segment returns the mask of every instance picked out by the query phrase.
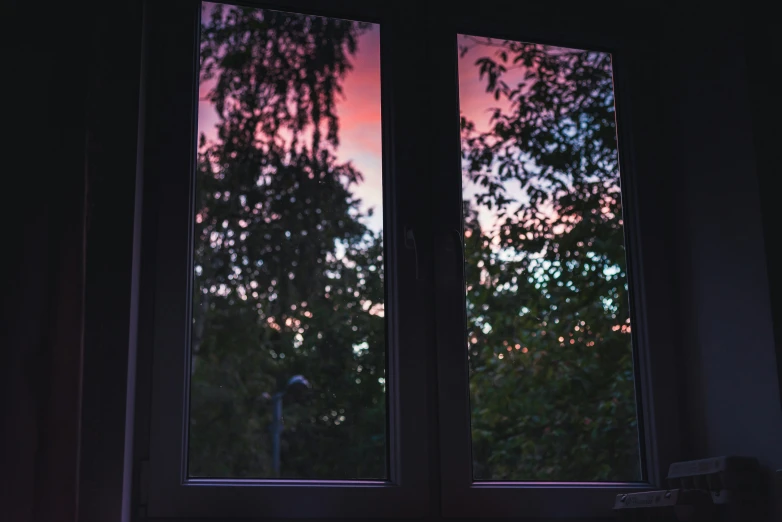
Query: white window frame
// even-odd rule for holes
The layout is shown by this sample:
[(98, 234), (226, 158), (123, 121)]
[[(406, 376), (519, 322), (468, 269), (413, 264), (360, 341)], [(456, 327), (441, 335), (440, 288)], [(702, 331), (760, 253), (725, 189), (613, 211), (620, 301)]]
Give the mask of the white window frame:
[[(422, 16), (423, 8), (413, 2), (337, 3), (327, 5), (311, 0), (248, 3), (257, 6), (381, 23), (385, 221), (388, 331), (389, 481), (191, 480), (185, 476), (192, 239), (199, 1), (146, 3), (144, 184), (152, 209), (145, 217), (144, 234), (155, 239), (142, 254), (144, 263), (154, 266), (154, 279), (142, 283), (142, 290), (154, 304), (154, 318), (142, 322), (140, 359), (149, 362), (150, 391), (138, 390), (151, 406), (139, 405), (137, 472), (136, 497), (141, 518), (242, 518), (263, 520), (293, 518), (496, 518), (608, 517), (617, 492), (662, 487), (667, 466), (679, 456), (677, 390), (664, 384), (675, 379), (669, 262), (666, 257), (665, 226), (658, 217), (657, 201), (667, 201), (665, 186), (655, 177), (653, 111), (643, 105), (650, 90), (640, 88), (644, 72), (638, 60), (655, 56), (647, 53), (648, 34), (627, 41), (628, 30), (615, 31), (609, 22), (600, 33), (582, 34), (574, 16), (556, 27), (544, 7), (535, 7), (525, 24), (507, 22), (490, 0), (481, 3), (481, 16), (455, 9)], [(460, 33), (502, 36), (518, 40), (610, 50), (613, 54), (627, 245), (637, 369), (645, 479), (637, 483), (570, 483), (472, 482), (467, 363), (464, 347), (464, 304), (462, 255), (458, 238), (461, 231), (461, 177), (459, 160), (456, 34)], [(428, 113), (431, 152), (427, 156), (419, 145), (427, 125), (414, 129), (424, 108)], [(418, 74), (430, 74), (429, 82), (410, 82), (405, 79)], [(421, 33), (426, 30), (427, 54), (420, 53)], [(404, 239), (413, 231), (414, 245)]]
[[(635, 26), (620, 28), (612, 16), (600, 23), (586, 10), (562, 17), (563, 11), (541, 6), (524, 6), (531, 14), (524, 20), (504, 15), (499, 2), (486, 2), (477, 13), (475, 7), (435, 14), (430, 26), (435, 29), (429, 47), (429, 62), (440, 66), (436, 74), (443, 81), (458, 78), (457, 34), (466, 34), (603, 51), (612, 53), (619, 145), (620, 165), (633, 330), (633, 342), (643, 477), (639, 482), (475, 482), (472, 477), (468, 372), (465, 344), (466, 318), (461, 238), (462, 224), (458, 89), (442, 90), (430, 107), (432, 119), (446, 124), (433, 156), (438, 158), (432, 183), (442, 191), (434, 210), (435, 220), (436, 327), (438, 365), (442, 494), (443, 517), (518, 517), (538, 519), (569, 517), (597, 518), (610, 517), (617, 493), (663, 488), (668, 465), (679, 457), (676, 362), (673, 352), (670, 262), (665, 255), (664, 224), (655, 205), (667, 200), (661, 175), (655, 179), (655, 161), (639, 161), (635, 148), (643, 144), (642, 154), (658, 141), (649, 126), (643, 127), (641, 122), (654, 123), (655, 113), (640, 105), (648, 91), (639, 88), (647, 64), (649, 36)], [(588, 34), (582, 28), (594, 24)], [(630, 119), (630, 107), (637, 108)]]
[[(422, 203), (406, 183), (414, 183), (416, 168), (408, 151), (415, 145), (392, 126), (406, 111), (400, 108), (391, 119), (387, 109), (404, 96), (385, 76), (382, 80), (385, 220), (387, 293), (391, 297), (386, 305), (388, 373), (397, 377), (387, 385), (389, 477), (386, 481), (248, 480), (193, 479), (186, 476), (189, 375), (190, 296), (192, 280), (192, 252), (196, 103), (200, 1), (180, 2), (149, 2), (147, 16), (147, 97), (144, 174), (147, 194), (157, 202), (155, 216), (148, 219), (147, 232), (155, 235), (155, 252), (146, 258), (155, 268), (155, 280), (149, 289), (156, 307), (152, 328), (152, 364), (148, 454), (143, 457), (139, 500), (147, 517), (333, 518), (338, 517), (420, 517), (429, 513), (429, 473), (426, 423), (419, 420), (429, 417), (426, 384), (427, 365), (402, 362), (419, 360), (426, 347), (425, 286), (416, 283), (416, 252), (405, 251), (401, 228), (421, 220), (416, 214)], [(316, 2), (256, 3), (260, 6), (381, 23), (382, 48), (392, 48), (392, 39), (405, 29), (392, 30), (385, 9), (338, 9), (323, 11)], [(406, 67), (398, 58), (403, 45), (396, 45), (394, 53), (383, 51), (383, 70)], [(403, 192), (405, 205), (393, 205)], [(395, 261), (402, 254), (406, 259)]]

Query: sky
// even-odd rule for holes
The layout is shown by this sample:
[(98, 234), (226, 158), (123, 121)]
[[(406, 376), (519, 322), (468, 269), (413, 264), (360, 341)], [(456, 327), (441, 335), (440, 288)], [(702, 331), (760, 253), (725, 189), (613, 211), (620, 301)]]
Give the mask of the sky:
[[(495, 100), (486, 90), (486, 79), (481, 79), (475, 62), (480, 58), (493, 55), (494, 50), (480, 45), (475, 45), (470, 36), (458, 35), (457, 40), (458, 46), (469, 45), (470, 49), (458, 60), (459, 94), (460, 113), (466, 118), (474, 123), (478, 132), (489, 131), (490, 115), (492, 109), (500, 107), (505, 113), (509, 112), (509, 105), (505, 99)], [(495, 213), (483, 206), (474, 206), (478, 211), (478, 220), (482, 230), (487, 231), (493, 229), (497, 220)], [(506, 72), (503, 77), (504, 81), (510, 85), (523, 81), (524, 69), (517, 69)], [(470, 199), (478, 193), (478, 187), (471, 183), (463, 175), (463, 194), (466, 199)], [(518, 199), (526, 197), (520, 188), (505, 186), (509, 196)]]
[[(380, 69), (380, 26), (374, 25), (359, 38), (357, 54), (353, 58), (354, 69), (344, 79), (344, 97), (336, 107), (340, 121), (340, 146), (336, 154), (341, 161), (351, 161), (364, 175), (364, 182), (353, 190), (362, 200), (364, 209), (372, 206), (376, 212), (368, 224), (374, 230), (382, 229), (382, 147)], [(459, 61), (459, 88), (460, 110), (463, 115), (475, 123), (478, 130), (488, 130), (490, 110), (496, 107), (508, 110), (508, 104), (503, 100), (496, 101), (485, 90), (486, 80), (481, 80), (474, 61), (494, 51), (481, 46), (473, 46)], [(484, 229), (492, 228), (496, 219), (494, 213), (485, 208), (479, 208), (479, 221)], [(505, 82), (514, 83), (522, 80), (524, 71), (519, 69), (505, 74)], [(473, 197), (477, 189), (465, 181), (464, 193), (466, 197)], [(456, 37), (459, 44), (472, 43), (463, 34)], [(519, 198), (525, 197), (521, 192), (510, 187), (509, 192)]]
[(362, 201), (364, 209), (372, 207), (376, 212), (367, 224), (374, 230), (381, 230), (383, 225), (382, 208), (382, 146), (380, 60), (380, 25), (374, 24), (359, 38), (357, 52), (352, 61), (353, 70), (347, 74), (343, 86), (344, 97), (337, 105), (340, 129), (339, 133), (340, 145), (337, 151), (338, 160), (345, 162), (350, 161), (364, 176), (364, 181), (354, 188), (354, 192)]
[[(360, 36), (357, 52), (353, 59), (353, 69), (344, 80), (344, 98), (337, 104), (337, 112), (340, 120), (340, 146), (336, 153), (340, 161), (351, 161), (364, 176), (364, 182), (354, 189), (356, 195), (362, 199), (364, 209), (372, 207), (377, 211), (368, 224), (374, 230), (382, 229), (382, 147), (380, 65), (380, 25), (372, 25), (370, 30)], [(463, 115), (475, 122), (479, 130), (487, 129), (489, 121), (489, 109), (495, 107), (507, 109), (507, 103), (498, 102), (485, 92), (485, 80), (480, 80), (475, 61), (491, 50), (475, 46), (459, 60), (460, 109)], [(483, 208), (478, 215), (483, 226), (489, 227), (493, 221), (493, 214)], [(506, 76), (506, 81), (521, 81), (523, 70), (510, 71)], [(472, 187), (465, 186), (465, 195), (472, 196), (475, 192)], [(468, 43), (464, 36), (459, 35), (458, 43)]]
[[(382, 146), (380, 60), (380, 34), (379, 25), (373, 24), (370, 29), (359, 37), (357, 52), (352, 60), (353, 70), (346, 75), (343, 84), (343, 97), (337, 102), (337, 114), (339, 118), (339, 131), (340, 145), (335, 153), (339, 162), (352, 162), (355, 168), (364, 175), (364, 181), (353, 188), (354, 194), (362, 200), (362, 211), (373, 207), (375, 215), (367, 220), (367, 226), (376, 231), (381, 230), (383, 225), (382, 164)], [(200, 99), (198, 109), (198, 135), (204, 133), (208, 139), (216, 137), (215, 126), (218, 122), (218, 116), (212, 103), (204, 99), (214, 82), (200, 82)]]
[[(356, 195), (362, 199), (364, 208), (373, 207), (376, 212), (369, 222), (369, 226), (376, 231), (382, 229), (382, 145), (380, 70), (380, 25), (372, 25), (371, 29), (360, 37), (357, 52), (353, 59), (354, 68), (344, 79), (344, 97), (336, 107), (340, 121), (340, 146), (336, 154), (341, 161), (351, 161), (364, 175), (364, 182), (354, 189)], [(496, 101), (485, 91), (485, 80), (480, 80), (474, 61), (492, 51), (474, 45), (459, 61), (460, 110), (464, 116), (475, 122), (479, 130), (487, 129), (489, 121), (489, 109), (496, 107), (507, 109), (507, 103)], [(494, 214), (485, 209), (480, 209), (479, 218), (484, 227), (490, 227), (494, 220)], [(522, 80), (523, 70), (507, 72), (506, 81), (513, 82)], [(475, 193), (473, 187), (465, 186), (465, 195), (469, 197)], [(469, 43), (464, 36), (458, 35), (458, 43)]]
[[(337, 112), (340, 119), (340, 146), (336, 154), (341, 161), (351, 161), (364, 176), (364, 182), (354, 189), (356, 195), (362, 199), (364, 208), (373, 207), (376, 212), (369, 222), (369, 226), (376, 231), (382, 229), (382, 146), (380, 64), (380, 25), (372, 25), (370, 30), (360, 36), (357, 52), (353, 59), (353, 69), (344, 80), (344, 97), (337, 106)], [(459, 61), (460, 109), (463, 115), (474, 122), (479, 130), (486, 130), (489, 122), (489, 109), (496, 107), (507, 109), (507, 103), (496, 101), (485, 91), (485, 80), (480, 80), (474, 61), (492, 51), (474, 45)], [(483, 226), (489, 227), (493, 221), (493, 214), (485, 209), (478, 213)], [(523, 70), (507, 72), (506, 81), (513, 82), (522, 80)], [(472, 187), (465, 186), (465, 195), (472, 196), (475, 192)], [(458, 43), (469, 43), (464, 36), (458, 35)]]
[[(351, 162), (364, 178), (363, 182), (353, 187), (354, 194), (362, 200), (361, 210), (375, 209), (374, 215), (365, 222), (372, 230), (379, 231), (383, 226), (381, 93), (380, 60), (380, 25), (374, 24), (358, 38), (357, 52), (352, 58), (353, 69), (343, 79), (343, 97), (337, 101), (340, 144), (336, 151), (338, 162)], [(475, 62), (480, 57), (489, 55), (493, 50), (485, 47), (473, 45), (469, 51), (459, 59), (459, 73), (460, 109), (463, 115), (475, 123), (478, 130), (486, 130), (489, 122), (489, 110), (495, 107), (507, 109), (507, 103), (503, 100), (495, 101), (492, 96), (485, 92), (485, 80), (480, 79)], [(205, 133), (207, 138), (215, 138), (215, 126), (218, 121), (217, 113), (209, 101), (200, 101), (198, 109), (199, 135)], [(479, 207), (479, 221), (484, 229), (491, 229), (495, 220), (493, 212)], [(513, 84), (522, 79), (524, 71), (519, 69), (506, 73), (504, 80)], [(201, 82), (199, 97), (203, 100), (214, 82)], [(465, 182), (464, 193), (467, 198), (476, 194), (476, 188)], [(508, 186), (511, 196), (523, 198), (523, 193)], [(458, 44), (471, 43), (468, 36), (458, 35)], [(210, 8), (205, 4), (205, 11)]]

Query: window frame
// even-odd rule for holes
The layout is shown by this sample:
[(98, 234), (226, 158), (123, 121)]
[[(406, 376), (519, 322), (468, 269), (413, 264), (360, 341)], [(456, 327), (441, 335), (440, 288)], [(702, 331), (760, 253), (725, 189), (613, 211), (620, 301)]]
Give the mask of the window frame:
[[(429, 47), (429, 62), (438, 65), (436, 84), (456, 84), (456, 90), (439, 92), (431, 100), (432, 120), (452, 122), (437, 140), (432, 185), (440, 188), (442, 196), (434, 202), (435, 270), (438, 291), (435, 295), (438, 375), (442, 512), (443, 517), (518, 517), (540, 519), (560, 517), (610, 517), (617, 493), (663, 488), (667, 467), (679, 457), (676, 373), (671, 312), (672, 296), (670, 262), (665, 255), (665, 225), (654, 213), (660, 202), (671, 201), (662, 183), (654, 183), (654, 170), (661, 167), (648, 154), (659, 137), (653, 133), (656, 115), (648, 107), (640, 108), (639, 101), (649, 103), (649, 91), (639, 87), (644, 73), (642, 56), (651, 57), (649, 45), (654, 41), (650, 32), (635, 26), (620, 28), (621, 22), (633, 21), (639, 13), (628, 10), (613, 11), (607, 19), (599, 20), (585, 8), (568, 7), (567, 15), (553, 7), (524, 5), (525, 20), (507, 14), (508, 5), (494, 0), (485, 1), (479, 14), (475, 9), (438, 12), (429, 24), (436, 29)], [(612, 56), (628, 280), (630, 295), (639, 438), (643, 461), (644, 480), (637, 482), (477, 482), (472, 479), (469, 379), (465, 344), (466, 320), (460, 151), (457, 34), (467, 34), (609, 52)], [(582, 29), (592, 23), (592, 32)]]
[(140, 378), (149, 378), (151, 389), (139, 432), (147, 441), (144, 451), (137, 451), (139, 473), (137, 498), (143, 517), (158, 518), (234, 517), (263, 519), (376, 517), (410, 518), (428, 515), (431, 511), (430, 455), (428, 444), (430, 425), (416, 420), (434, 417), (428, 413), (432, 400), (426, 384), (432, 364), (410, 364), (425, 347), (432, 330), (426, 322), (427, 303), (432, 302), (426, 287), (416, 275), (418, 253), (406, 248), (402, 232), (420, 221), (425, 195), (411, 189), (418, 171), (414, 159), (415, 142), (401, 132), (396, 122), (413, 112), (413, 91), (393, 81), (387, 71), (406, 69), (404, 54), (410, 50), (397, 40), (410, 28), (400, 21), (400, 10), (391, 11), (386, 2), (368, 6), (356, 1), (325, 9), (316, 1), (258, 2), (237, 2), (241, 5), (381, 23), (381, 33), (384, 220), (386, 279), (387, 351), (388, 375), (396, 375), (396, 381), (387, 383), (389, 480), (363, 481), (189, 479), (186, 475), (188, 402), (189, 398), (189, 351), (195, 175), (200, 0), (175, 1), (146, 3), (144, 72), (147, 78), (144, 149), (144, 189), (150, 208), (143, 224), (148, 246), (143, 255), (148, 275), (144, 291), (154, 307), (153, 316), (141, 321), (142, 337), (151, 345), (146, 356), (149, 368)]
[[(190, 292), (191, 270), (191, 236), (192, 204), (182, 195), (192, 196), (194, 173), (199, 1), (145, 2), (142, 113), (143, 130), (144, 212), (136, 435), (136, 496), (139, 518), (336, 518), (357, 517), (378, 518), (609, 517), (616, 492), (661, 487), (668, 464), (680, 457), (677, 390), (666, 383), (677, 378), (673, 334), (673, 308), (667, 224), (655, 216), (660, 201), (670, 201), (666, 183), (658, 181), (655, 145), (660, 144), (651, 89), (640, 87), (647, 73), (638, 57), (658, 58), (649, 48), (655, 36), (634, 26), (617, 31), (612, 21), (637, 22), (635, 11), (616, 12), (588, 35), (579, 28), (582, 14), (565, 16), (566, 23), (555, 27), (549, 17), (555, 7), (523, 5), (533, 13), (523, 24), (493, 14), (502, 1), (484, 0), (481, 11), (432, 12), (414, 2), (375, 2), (345, 1), (326, 6), (315, 0), (242, 1), (230, 3), (381, 23), (381, 37), (384, 200), (387, 267), (389, 376), (395, 367), (405, 384), (394, 391), (389, 378), (390, 458), (397, 457), (389, 483), (310, 481), (236, 481), (192, 480), (192, 485), (182, 484), (184, 453), (171, 434), (183, 434), (186, 397), (179, 415), (169, 416), (177, 401), (160, 402), (160, 395), (184, 396), (188, 375), (184, 351), (162, 350), (162, 345), (183, 345), (189, 332), (188, 302), (177, 305), (173, 324), (171, 303)], [(456, 34), (478, 34), (608, 51), (614, 56), (614, 78), (632, 307), (637, 387), (642, 392), (639, 425), (646, 449), (646, 481), (638, 483), (473, 483), (471, 478), (468, 382), (465, 352), (460, 356), (452, 347), (463, 347), (463, 329), (453, 328), (454, 320), (465, 322), (462, 259), (457, 235), (461, 233), (461, 169), (458, 158), (458, 91)], [(415, 74), (433, 75), (425, 88), (405, 80)], [(420, 150), (421, 139), (428, 139), (434, 148), (429, 155)], [(429, 113), (428, 123), (413, 128), (423, 109)], [(404, 241), (410, 229), (416, 237), (415, 252)], [(437, 81), (453, 82), (457, 89), (436, 89)], [(420, 34), (426, 33), (426, 53), (419, 51)], [(454, 120), (453, 135), (441, 122)], [(459, 438), (453, 429), (466, 424)], [(185, 373), (170, 378), (177, 366)]]

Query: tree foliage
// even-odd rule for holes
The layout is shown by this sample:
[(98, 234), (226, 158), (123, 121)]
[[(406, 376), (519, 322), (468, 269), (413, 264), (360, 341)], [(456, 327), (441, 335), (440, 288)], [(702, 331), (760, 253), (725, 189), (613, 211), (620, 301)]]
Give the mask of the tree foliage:
[[(282, 477), (332, 480), (386, 477), (385, 336), (382, 234), (367, 227), (361, 204), (352, 191), (364, 178), (351, 164), (338, 161), (339, 123), (336, 108), (365, 24), (342, 20), (215, 4), (205, 11), (201, 31), (201, 81), (218, 116), (216, 136), (200, 135), (197, 173), (189, 469), (191, 476), (272, 477), (270, 437), (272, 394), (283, 390), (291, 375), (304, 375), (313, 386), (305, 395), (284, 397), (285, 426), (282, 439)], [(462, 117), (464, 178), (480, 190), (465, 203), (465, 242), (474, 471), (477, 479), (532, 480), (631, 480), (640, 477), (632, 359), (610, 61), (607, 55), (517, 43), (473, 41), (487, 52), (475, 65), (486, 86), (487, 102), (502, 100), (487, 130)], [(499, 227), (481, 226), (477, 210), (488, 209), (498, 218)], [(524, 82), (510, 86), (507, 72), (515, 67), (524, 70)]]
[[(636, 480), (640, 478), (622, 214), (610, 56), (604, 53), (587, 52), (509, 41), (469, 40), (464, 43), (487, 50), (475, 64), (490, 96), (502, 106), (491, 110), (489, 129), (479, 130), (475, 123), (462, 116), (464, 181), (479, 188), (474, 200), (465, 200), (465, 239), (474, 470), (476, 479), (556, 481)], [(478, 208), (491, 208), (497, 217), (497, 227), (480, 226)], [(507, 79), (514, 67), (524, 74), (514, 83)]]
[(282, 445), (282, 476), (301, 478), (377, 478), (385, 476), (384, 317), (376, 312), (384, 306), (382, 236), (367, 230), (351, 188), (363, 179), (352, 165), (337, 162), (338, 122), (335, 107), (359, 35), (365, 28), (362, 24), (336, 19), (288, 14), (276, 11), (216, 5), (203, 16), (201, 44), (201, 76), (219, 116), (216, 140), (201, 139), (197, 178), (193, 366), (190, 437), (190, 474), (197, 476), (272, 477), (270, 439), (271, 395), (284, 389), (291, 375), (304, 375), (313, 386), (302, 398), (284, 397), (285, 430)]

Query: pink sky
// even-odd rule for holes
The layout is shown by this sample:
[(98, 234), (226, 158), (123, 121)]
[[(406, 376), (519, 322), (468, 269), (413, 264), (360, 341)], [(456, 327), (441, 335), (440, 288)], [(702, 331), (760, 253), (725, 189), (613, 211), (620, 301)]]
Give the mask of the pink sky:
[[(336, 153), (341, 161), (352, 161), (356, 168), (364, 174), (364, 182), (355, 188), (356, 195), (362, 199), (364, 208), (373, 207), (376, 212), (369, 224), (375, 231), (382, 228), (382, 151), (380, 69), (380, 28), (376, 24), (359, 38), (357, 53), (353, 59), (354, 70), (347, 75), (344, 81), (344, 99), (338, 103), (338, 114), (340, 118), (340, 147)], [(459, 61), (459, 87), (460, 109), (463, 115), (476, 123), (478, 129), (486, 130), (489, 122), (489, 110), (496, 107), (508, 110), (508, 104), (504, 100), (496, 101), (485, 91), (486, 81), (480, 79), (475, 62), (478, 58), (493, 54), (494, 49), (474, 45)], [(478, 213), (483, 227), (491, 228), (495, 219), (493, 212), (483, 208)], [(505, 82), (514, 83), (522, 80), (524, 71), (519, 69), (505, 73)], [(465, 196), (473, 196), (477, 190), (465, 184)], [(524, 196), (509, 186), (509, 192), (519, 198)], [(458, 35), (459, 43), (469, 43), (464, 36)]]
[[(346, 75), (343, 85), (343, 97), (337, 103), (340, 128), (340, 144), (336, 152), (339, 162), (351, 162), (364, 175), (364, 182), (354, 187), (354, 192), (362, 201), (362, 211), (373, 207), (376, 214), (366, 222), (374, 231), (382, 228), (382, 141), (380, 73), (380, 25), (373, 24), (358, 40), (358, 49), (352, 60), (353, 70)], [(459, 62), (459, 82), (461, 111), (468, 118), (474, 121), (480, 129), (485, 129), (488, 122), (488, 109), (498, 106), (505, 108), (502, 101), (497, 102), (485, 92), (485, 82), (480, 80), (477, 69), (474, 65), (476, 59), (489, 54), (493, 50), (479, 47), (470, 50)], [(211, 103), (207, 101), (199, 101), (198, 114), (198, 133), (205, 133), (208, 138), (214, 139), (218, 117)], [(205, 82), (200, 85), (201, 98), (209, 91), (212, 82)], [(515, 81), (521, 78), (522, 71), (515, 71), (505, 79)], [(491, 216), (482, 211), (480, 220), (488, 227)], [(465, 195), (473, 195), (473, 189), (465, 186)], [(460, 43), (464, 41), (464, 37), (459, 35)]]
[[(355, 168), (364, 175), (364, 182), (353, 188), (355, 195), (362, 199), (362, 211), (373, 207), (376, 214), (366, 222), (374, 230), (382, 229), (383, 220), (382, 207), (382, 146), (380, 68), (380, 36), (379, 25), (374, 24), (358, 39), (358, 50), (352, 60), (353, 70), (346, 75), (343, 85), (343, 97), (337, 104), (340, 128), (339, 133), (340, 145), (337, 151), (337, 157), (340, 162), (352, 162)], [(198, 110), (198, 134), (205, 133), (208, 139), (214, 139), (216, 135), (215, 126), (218, 122), (218, 116), (211, 102), (207, 101), (199, 101)], [(209, 91), (213, 82), (202, 82), (199, 91), (202, 99)]]
[[(477, 59), (488, 56), (494, 57), (495, 49), (477, 45), (464, 35), (458, 35), (457, 40), (459, 45), (471, 45), (470, 49), (464, 56), (460, 57), (458, 64), (459, 86), (459, 100), (461, 114), (474, 123), (478, 131), (488, 131), (491, 109), (500, 108), (506, 113), (510, 107), (505, 99), (495, 100), (486, 90), (486, 79), (480, 79), (478, 68), (474, 65)], [(496, 221), (496, 213), (481, 205), (478, 209), (478, 219), (482, 229), (486, 231), (493, 229)], [(523, 68), (509, 71), (503, 76), (503, 80), (511, 86), (523, 80), (524, 72)], [(463, 177), (463, 193), (468, 199), (485, 190), (472, 184)], [(525, 198), (525, 194), (518, 186), (506, 185), (508, 195), (518, 200)]]
[[(466, 117), (474, 122), (479, 130), (483, 131), (488, 130), (489, 116), (489, 109), (497, 107), (506, 110), (510, 107), (504, 99), (496, 100), (486, 91), (486, 79), (480, 79), (478, 68), (474, 65), (477, 59), (488, 56), (493, 57), (495, 49), (489, 48), (484, 46), (476, 45), (464, 35), (458, 35), (457, 40), (460, 45), (468, 44), (472, 46), (469, 51), (458, 61), (460, 111)], [(523, 79), (523, 69), (517, 69), (508, 72), (503, 76), (503, 80), (510, 84), (517, 83)]]
[(375, 214), (368, 223), (371, 228), (379, 231), (382, 227), (382, 137), (381, 114), (380, 63), (380, 32), (379, 25), (373, 24), (370, 29), (359, 38), (357, 52), (352, 61), (353, 69), (346, 77), (343, 84), (344, 98), (338, 103), (337, 110), (340, 126), (340, 144), (337, 154), (340, 161), (351, 161), (364, 176), (364, 182), (354, 188), (355, 194), (362, 199), (364, 208), (375, 208)]
[[(353, 59), (354, 70), (347, 75), (344, 81), (344, 99), (338, 103), (338, 114), (340, 118), (340, 147), (337, 154), (341, 161), (351, 161), (365, 176), (364, 183), (355, 188), (356, 195), (362, 199), (364, 208), (373, 207), (376, 212), (369, 224), (375, 230), (382, 228), (382, 151), (380, 71), (380, 27), (374, 24), (359, 40), (357, 53)], [(507, 108), (507, 103), (496, 101), (485, 91), (485, 80), (480, 80), (475, 62), (479, 58), (489, 54), (494, 50), (479, 46), (471, 49), (459, 62), (460, 109), (463, 115), (475, 122), (479, 129), (486, 129), (489, 121), (489, 109), (495, 107)], [(521, 81), (523, 74), (522, 70), (508, 72), (504, 80), (510, 82)], [(484, 209), (481, 213), (481, 222), (488, 226), (494, 215)], [(470, 195), (474, 193), (471, 187), (465, 187), (465, 194)], [(467, 42), (460, 34), (459, 43)]]

